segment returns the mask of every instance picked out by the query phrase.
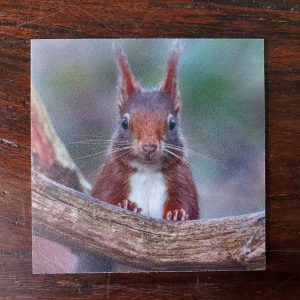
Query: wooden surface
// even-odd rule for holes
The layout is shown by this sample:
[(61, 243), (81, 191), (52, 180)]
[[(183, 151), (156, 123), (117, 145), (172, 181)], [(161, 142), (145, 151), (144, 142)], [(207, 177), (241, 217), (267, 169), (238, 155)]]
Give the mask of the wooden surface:
[[(300, 105), (300, 4), (298, 0), (286, 1), (236, 1), (135, 1), (74, 1), (1, 1), (0, 6), (0, 290), (0, 297), (4, 299), (26, 298), (47, 299), (94, 299), (98, 297), (105, 299), (177, 299), (181, 298), (190, 299), (206, 298), (227, 299), (253, 298), (262, 299), (298, 299), (300, 295), (300, 158)], [(253, 37), (265, 38), (267, 123), (267, 271), (253, 272), (214, 272), (127, 274), (61, 275), (31, 275), (31, 210), (30, 187), (30, 38), (86, 38), (107, 37)]]

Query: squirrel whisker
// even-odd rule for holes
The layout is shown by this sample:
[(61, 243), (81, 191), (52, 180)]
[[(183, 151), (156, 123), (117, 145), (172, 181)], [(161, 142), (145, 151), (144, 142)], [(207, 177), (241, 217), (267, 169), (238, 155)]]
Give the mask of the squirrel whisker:
[[(116, 159), (121, 157), (123, 158), (127, 157), (125, 156), (131, 152), (131, 149), (128, 150), (124, 153), (122, 153), (119, 155), (118, 156), (110, 155), (110, 158), (108, 162), (113, 161), (111, 160), (116, 160)], [(111, 153), (114, 154), (116, 153)], [(131, 146), (130, 148), (132, 148)]]
[[(216, 160), (212, 158), (195, 151), (188, 147), (186, 147), (186, 149), (188, 152), (189, 153), (193, 155), (193, 154), (198, 156), (198, 157), (202, 159), (206, 162), (210, 163), (217, 167), (224, 169), (226, 169), (228, 168), (224, 165), (220, 163)], [(166, 144), (166, 148), (168, 148), (184, 152), (184, 148), (182, 147), (169, 144)]]
[[(98, 155), (104, 153), (105, 153), (109, 150), (107, 149), (102, 151), (101, 151), (91, 154), (79, 157), (73, 158), (76, 159), (81, 159)], [(115, 148), (108, 153), (113, 153), (124, 150), (133, 148), (130, 146), (126, 146), (128, 147), (119, 148)]]
[[(78, 144), (95, 143), (105, 143), (109, 144), (114, 141), (112, 140), (107, 140), (95, 139), (90, 139), (92, 140), (75, 141), (67, 143), (68, 144), (72, 145), (73, 144)], [(117, 142), (117, 144), (124, 144), (128, 142), (125, 141), (121, 141)]]

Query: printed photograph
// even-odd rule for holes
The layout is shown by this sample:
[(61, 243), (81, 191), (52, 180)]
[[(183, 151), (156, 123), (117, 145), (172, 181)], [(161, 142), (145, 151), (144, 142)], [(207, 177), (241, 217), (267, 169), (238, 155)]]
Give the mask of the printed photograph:
[(36, 274), (117, 272), (188, 271), (230, 270), (243, 271), (265, 269), (265, 119), (264, 39), (45, 39), (31, 41), (31, 122), (32, 190), (32, 271)]

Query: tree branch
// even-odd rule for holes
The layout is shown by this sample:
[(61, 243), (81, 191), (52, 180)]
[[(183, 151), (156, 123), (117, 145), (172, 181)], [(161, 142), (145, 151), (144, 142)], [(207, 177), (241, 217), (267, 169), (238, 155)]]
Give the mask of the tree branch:
[(32, 179), (32, 196), (33, 234), (51, 239), (65, 245), (75, 247), (81, 250), (99, 254), (118, 262), (147, 270), (194, 270), (205, 269), (214, 270), (219, 269), (252, 270), (263, 269), (265, 265), (265, 217), (264, 212), (253, 213), (245, 215), (215, 219), (177, 222), (157, 220), (133, 213), (101, 201), (61, 185), (35, 172)]
[(90, 184), (86, 181), (78, 168), (70, 156), (65, 146), (58, 136), (54, 127), (42, 102), (33, 87), (31, 87), (31, 138), (32, 160), (32, 168), (48, 177), (49, 178), (64, 185), (82, 192), (88, 193), (90, 189)]

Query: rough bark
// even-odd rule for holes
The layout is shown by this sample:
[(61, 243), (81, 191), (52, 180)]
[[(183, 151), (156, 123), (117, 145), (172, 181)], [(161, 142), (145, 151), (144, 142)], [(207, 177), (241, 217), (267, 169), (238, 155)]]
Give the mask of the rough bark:
[(33, 233), (82, 250), (102, 255), (112, 260), (147, 270), (166, 270), (219, 269), (256, 270), (265, 268), (265, 219), (264, 212), (253, 213), (245, 215), (215, 219), (175, 222), (151, 219), (108, 204), (63, 186), (35, 172), (32, 179), (32, 195)]

